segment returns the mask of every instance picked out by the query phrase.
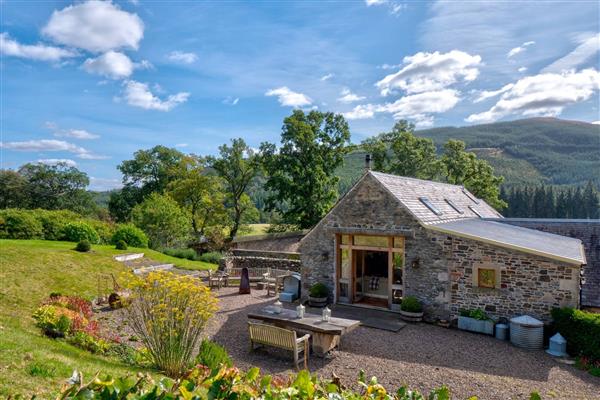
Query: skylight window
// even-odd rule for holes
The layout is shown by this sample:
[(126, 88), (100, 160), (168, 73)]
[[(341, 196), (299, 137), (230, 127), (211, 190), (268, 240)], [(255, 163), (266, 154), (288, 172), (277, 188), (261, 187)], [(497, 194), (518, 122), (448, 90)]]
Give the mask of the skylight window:
[(433, 205), (427, 197), (419, 197), (419, 200), (431, 211), (435, 214), (439, 216), (443, 214), (443, 212)]
[(478, 204), (480, 203), (478, 199), (475, 197), (469, 192), (465, 189), (463, 187), (462, 191), (466, 196), (476, 204)]
[(454, 210), (460, 214), (464, 214), (464, 211), (459, 208), (452, 200), (446, 198), (445, 200), (447, 204), (449, 204)]
[(483, 218), (481, 214), (472, 206), (469, 206), (469, 209), (480, 218)]

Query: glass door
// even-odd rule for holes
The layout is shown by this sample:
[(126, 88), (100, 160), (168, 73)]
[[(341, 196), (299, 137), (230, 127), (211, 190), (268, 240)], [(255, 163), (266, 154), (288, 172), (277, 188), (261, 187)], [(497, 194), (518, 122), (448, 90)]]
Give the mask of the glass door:
[(338, 301), (341, 303), (351, 303), (352, 297), (352, 256), (351, 258), (352, 253), (350, 249), (341, 248), (339, 257), (338, 280)]

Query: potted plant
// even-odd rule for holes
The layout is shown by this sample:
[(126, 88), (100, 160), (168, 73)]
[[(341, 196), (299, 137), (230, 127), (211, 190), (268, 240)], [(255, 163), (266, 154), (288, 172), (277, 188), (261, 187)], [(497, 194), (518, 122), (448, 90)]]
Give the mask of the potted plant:
[(458, 321), (458, 327), (459, 329), (473, 332), (482, 333), (490, 335), (494, 335), (494, 322), (483, 310), (479, 309), (472, 310), (461, 310)]
[(407, 321), (414, 322), (418, 322), (422, 320), (423, 314), (422, 305), (416, 297), (412, 296), (408, 296), (403, 298), (400, 306), (400, 315), (402, 319)]
[(321, 283), (314, 283), (309, 290), (309, 294), (308, 298), (310, 306), (317, 307), (323, 307), (327, 305), (329, 290), (325, 284)]

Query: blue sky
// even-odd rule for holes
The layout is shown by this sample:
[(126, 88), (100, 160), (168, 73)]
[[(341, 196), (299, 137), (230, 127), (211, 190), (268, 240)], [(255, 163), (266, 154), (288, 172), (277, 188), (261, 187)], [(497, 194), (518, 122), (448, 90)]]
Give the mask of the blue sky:
[(413, 120), (420, 128), (481, 123), (542, 115), (593, 122), (599, 121), (599, 89), (600, 7), (596, 1), (544, 2), (403, 2), (394, 0), (277, 2), (207, 1), (121, 1), (105, 2), (21, 1), (3, 0), (0, 40), (2, 168), (15, 168), (26, 162), (67, 160), (91, 176), (93, 190), (119, 186), (120, 175), (115, 166), (139, 149), (161, 144), (198, 154), (215, 154), (217, 147), (235, 137), (242, 137), (254, 148), (264, 141), (278, 141), (283, 118), (295, 108), (341, 112), (348, 118), (354, 143), (391, 127), (397, 118)]

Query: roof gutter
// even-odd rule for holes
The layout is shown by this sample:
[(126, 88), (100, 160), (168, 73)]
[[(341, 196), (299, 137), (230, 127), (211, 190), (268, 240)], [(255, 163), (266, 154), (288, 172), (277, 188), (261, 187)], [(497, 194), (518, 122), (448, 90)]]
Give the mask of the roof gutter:
[(578, 260), (571, 258), (563, 257), (555, 254), (538, 251), (529, 248), (518, 246), (495, 240), (479, 237), (481, 236), (472, 235), (443, 228), (436, 225), (424, 225), (425, 228), (444, 233), (465, 238), (498, 246), (527, 253), (533, 254), (539, 256), (552, 259), (566, 263), (579, 266), (586, 264), (586, 258), (581, 245), (580, 250), (582, 253), (582, 260)]

